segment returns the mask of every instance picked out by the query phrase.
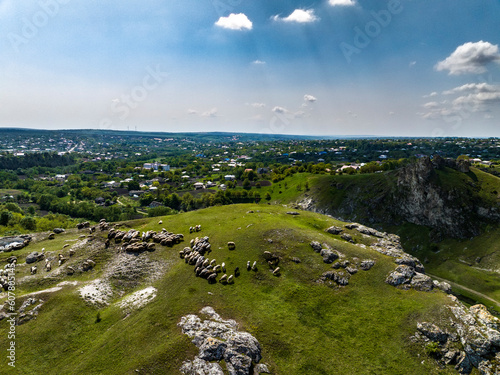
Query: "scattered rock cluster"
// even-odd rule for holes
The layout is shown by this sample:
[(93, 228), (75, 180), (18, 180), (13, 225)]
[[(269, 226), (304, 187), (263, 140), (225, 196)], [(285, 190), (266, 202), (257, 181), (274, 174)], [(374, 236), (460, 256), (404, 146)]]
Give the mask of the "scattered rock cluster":
[[(448, 283), (435, 283), (429, 276), (425, 275), (425, 269), (421, 262), (416, 258), (403, 251), (399, 236), (378, 231), (374, 229), (355, 223), (344, 225), (348, 229), (354, 229), (363, 234), (378, 238), (378, 241), (371, 245), (370, 248), (385, 255), (393, 257), (397, 266), (394, 271), (390, 272), (385, 281), (391, 285), (402, 289), (407, 290), (412, 288), (419, 291), (430, 291), (436, 286), (448, 292), (450, 288)], [(362, 263), (361, 269), (371, 268), (370, 263)]]
[(246, 332), (238, 331), (238, 324), (233, 320), (224, 320), (210, 307), (205, 307), (199, 312), (208, 318), (202, 321), (201, 317), (192, 314), (182, 317), (178, 324), (181, 328), (183, 333), (194, 339), (191, 341), (199, 348), (199, 354), (191, 361), (185, 361), (180, 369), (183, 374), (188, 375), (206, 374), (223, 375), (224, 370), (219, 362), (224, 359), (227, 371), (231, 375), (247, 375), (254, 374), (269, 373), (267, 366), (259, 363), (261, 359), (261, 346), (255, 337)]
[(317, 241), (311, 241), (310, 245), (314, 251), (318, 253), (323, 257), (323, 261), (328, 264), (332, 263), (340, 257), (341, 253), (335, 250), (332, 250), (330, 246), (326, 244), (321, 244)]
[(19, 314), (16, 320), (16, 325), (21, 325), (26, 323), (31, 320), (36, 318), (38, 314), (38, 310), (40, 309), (44, 302), (43, 300), (29, 297), (22, 304), (19, 309)]
[(494, 375), (500, 373), (500, 320), (489, 313), (486, 307), (482, 305), (475, 305), (469, 308), (465, 307), (455, 296), (450, 296), (454, 303), (449, 308), (452, 314), (451, 319), (451, 324), (445, 331), (433, 323), (423, 322), (417, 324), (417, 332), (413, 338), (418, 342), (423, 342), (426, 346), (427, 350), (437, 358), (443, 365), (453, 365), (462, 374), (468, 374), (472, 372), (473, 368), (477, 368), (482, 375)]

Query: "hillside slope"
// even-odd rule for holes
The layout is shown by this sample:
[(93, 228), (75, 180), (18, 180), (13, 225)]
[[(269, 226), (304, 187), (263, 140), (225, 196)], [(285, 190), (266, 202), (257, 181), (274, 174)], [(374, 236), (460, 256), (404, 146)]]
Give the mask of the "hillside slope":
[[(500, 300), (498, 279), (500, 264), (498, 241), (500, 230), (500, 178), (463, 164), (455, 165), (451, 162), (436, 158), (432, 161), (428, 158), (422, 158), (416, 163), (397, 171), (369, 174), (345, 175), (295, 175), (282, 182), (288, 189), (281, 194), (273, 193), (273, 203), (280, 203), (330, 215), (345, 220), (355, 221), (399, 234), (408, 252), (423, 260), (433, 274), (478, 291), (478, 295), (462, 289), (463, 295), (474, 301), (486, 302), (478, 296), (483, 293), (496, 300)], [(310, 188), (308, 192), (296, 187), (304, 185), (306, 180)]]
[[(302, 211), (294, 216), (279, 206), (235, 205), (218, 207), (161, 218), (122, 223), (115, 230), (162, 231), (185, 234), (183, 241), (170, 247), (156, 244), (155, 250), (136, 252), (123, 251), (123, 241), (104, 244), (109, 231), (70, 230), (49, 240), (46, 233), (36, 235), (28, 247), (14, 252), (18, 263), (16, 270), (16, 311), (24, 309), (16, 328), (16, 368), (0, 365), (0, 374), (179, 374), (181, 366), (191, 363), (199, 351), (179, 325), (209, 305), (224, 319), (234, 319), (240, 331), (249, 333), (258, 341), (262, 350), (260, 364), (266, 364), (271, 374), (456, 374), (453, 365), (444, 366), (444, 354), (457, 350), (450, 363), (458, 363), (469, 372), (481, 363), (475, 353), (466, 355), (460, 342), (428, 341), (429, 331), (416, 325), (421, 322), (434, 322), (448, 332), (452, 310), (448, 307), (458, 303), (436, 288), (429, 292), (417, 291), (429, 284), (419, 282), (394, 271), (396, 258), (411, 266), (398, 266), (401, 272), (413, 272), (421, 266), (398, 250), (397, 238), (359, 227), (345, 227), (343, 223), (315, 213)], [(240, 275), (228, 284), (218, 282), (211, 284), (194, 273), (194, 268), (178, 255), (194, 238), (208, 236), (212, 251), (206, 257), (226, 266), (228, 275), (240, 267)], [(44, 257), (52, 261), (52, 269), (45, 272), (43, 260), (27, 265), (25, 259), (35, 251), (41, 253), (43, 248)], [(0, 322), (0, 348), (7, 348), (9, 323), (4, 318)], [(271, 267), (266, 263), (267, 250), (274, 261), (279, 260), (280, 271), (273, 275), (276, 264)], [(4, 266), (13, 253), (0, 253), (0, 262)], [(335, 235), (324, 231), (336, 225), (343, 231)], [(189, 227), (201, 225), (201, 231), (190, 233)], [(245, 268), (248, 261), (257, 263), (252, 271)], [(57, 267), (58, 253), (67, 260)], [(30, 266), (37, 265), (37, 273), (30, 276)], [(219, 366), (226, 368), (227, 351)], [(321, 255), (314, 250), (310, 243), (323, 249)], [(235, 250), (228, 249), (228, 240), (235, 243)], [(390, 273), (392, 282), (397, 288), (385, 282)], [(3, 318), (9, 305), (4, 303)]]

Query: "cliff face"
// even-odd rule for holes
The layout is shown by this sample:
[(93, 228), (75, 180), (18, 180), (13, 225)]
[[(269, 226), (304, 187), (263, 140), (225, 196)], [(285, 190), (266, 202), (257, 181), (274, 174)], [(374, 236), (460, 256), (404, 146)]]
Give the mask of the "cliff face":
[[(354, 220), (368, 225), (387, 224), (398, 225), (407, 222), (430, 227), (435, 238), (443, 237), (464, 238), (479, 235), (481, 225), (490, 222), (500, 222), (500, 205), (493, 199), (489, 199), (484, 192), (480, 182), (471, 170), (467, 161), (456, 161), (435, 156), (432, 160), (427, 156), (393, 173), (371, 175), (369, 179), (350, 184), (336, 180), (337, 176), (319, 188), (322, 192), (317, 191), (298, 203), (302, 208), (331, 215), (346, 220)], [(326, 188), (330, 191), (325, 194)], [(324, 197), (330, 195), (330, 199)]]
[(395, 205), (393, 209), (397, 216), (408, 222), (431, 227), (436, 233), (457, 238), (463, 238), (478, 235), (480, 230), (480, 225), (486, 221), (499, 220), (498, 207), (490, 206), (488, 202), (482, 201), (477, 193), (479, 187), (472, 182), (467, 182), (462, 178), (461, 174), (470, 172), (468, 162), (462, 161), (446, 160), (436, 155), (432, 161), (427, 157), (420, 159), (414, 164), (407, 166), (400, 171), (397, 178), (397, 188), (394, 194)]

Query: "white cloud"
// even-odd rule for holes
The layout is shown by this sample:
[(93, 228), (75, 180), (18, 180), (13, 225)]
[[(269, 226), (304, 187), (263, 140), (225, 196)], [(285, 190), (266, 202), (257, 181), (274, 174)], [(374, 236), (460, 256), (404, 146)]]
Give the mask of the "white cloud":
[(188, 109), (188, 114), (193, 115), (199, 114), (197, 113), (199, 112), (193, 109)]
[(480, 92), (467, 95), (461, 96), (457, 98), (453, 101), (453, 105), (458, 109), (466, 108), (473, 112), (477, 112), (487, 110), (486, 106), (492, 104), (496, 104), (500, 103), (500, 90), (495, 92)]
[(299, 23), (310, 23), (319, 20), (319, 18), (314, 14), (314, 10), (310, 9), (311, 10), (295, 9), (290, 15), (284, 18), (282, 18), (278, 15), (273, 16), (272, 19), (276, 21), (292, 22)]
[(201, 116), (204, 117), (217, 117), (217, 108), (213, 108), (208, 111), (202, 113)]
[(246, 29), (251, 30), (253, 25), (246, 15), (242, 13), (236, 14), (232, 13), (226, 17), (220, 17), (218, 21), (214, 25), (227, 29), (236, 30), (241, 30)]
[(435, 102), (428, 102), (423, 105), (424, 108), (428, 109), (435, 108), (439, 107), (439, 103)]
[(264, 61), (260, 60), (256, 60), (252, 62), (252, 64), (257, 65), (264, 65), (267, 63)]
[(488, 42), (480, 41), (475, 43), (469, 42), (460, 46), (448, 57), (444, 60), (439, 62), (434, 66), (437, 71), (447, 70), (450, 75), (457, 75), (470, 73), (479, 74), (483, 73), (487, 71), (486, 66), (490, 63), (495, 62), (500, 63), (500, 55), (498, 45), (494, 45)]
[(317, 98), (311, 95), (307, 94), (305, 95), (304, 96), (304, 101), (309, 102), (316, 102), (317, 100)]
[(272, 110), (273, 112), (283, 114), (283, 113), (287, 113), (289, 111), (286, 108), (278, 106), (275, 106)]
[(411, 61), (409, 64), (409, 66), (410, 68), (416, 65), (417, 62), (415, 61)]
[(302, 111), (298, 111), (294, 113), (294, 118), (302, 118), (306, 116), (306, 112)]
[(255, 108), (263, 108), (267, 105), (265, 103), (253, 102), (255, 103), (251, 103), (250, 105)]
[(356, 4), (355, 0), (329, 0), (329, 4), (332, 6), (352, 6), (356, 5)]
[(431, 92), (430, 94), (422, 96), (424, 97), (422, 98), (425, 98), (434, 97), (438, 95), (438, 93), (436, 92)]
[(443, 92), (443, 95), (449, 95), (466, 92), (494, 92), (498, 91), (498, 88), (489, 84), (485, 83), (468, 83), (470, 84), (465, 84), (459, 87), (449, 90)]
[(456, 98), (439, 102), (434, 101), (426, 103), (422, 106), (426, 111), (419, 114), (426, 119), (442, 119), (446, 120), (453, 116), (462, 119), (470, 118), (474, 113), (483, 112), (488, 112), (497, 108), (500, 102), (500, 86), (496, 86), (485, 83), (469, 83), (443, 92), (443, 95), (456, 96)]

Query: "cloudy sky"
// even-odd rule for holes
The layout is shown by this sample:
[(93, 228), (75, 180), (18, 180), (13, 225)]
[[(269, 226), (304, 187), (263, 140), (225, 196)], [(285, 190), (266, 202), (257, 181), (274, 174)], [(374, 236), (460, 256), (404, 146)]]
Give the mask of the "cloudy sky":
[(271, 0), (115, 0), (99, 1), (77, 0), (0, 0), (0, 127), (60, 128), (79, 128), (158, 131), (225, 131), (325, 135), (452, 136), (500, 136), (500, 2), (496, 0), (327, 0), (289, 1)]

